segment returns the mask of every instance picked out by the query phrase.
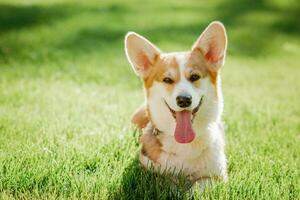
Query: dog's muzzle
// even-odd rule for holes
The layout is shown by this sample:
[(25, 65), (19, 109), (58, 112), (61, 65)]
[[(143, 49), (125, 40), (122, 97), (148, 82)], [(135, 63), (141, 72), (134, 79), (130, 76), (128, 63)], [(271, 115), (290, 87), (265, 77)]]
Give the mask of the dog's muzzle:
[[(199, 110), (199, 109), (202, 104), (204, 96), (203, 95), (200, 99), (199, 103), (198, 103), (197, 107), (195, 107), (192, 111), (192, 116), (193, 114), (192, 122), (193, 120), (194, 119), (196, 114)], [(165, 100), (164, 101), (166, 105), (169, 109), (171, 113), (174, 118), (175, 120), (176, 118), (176, 111), (175, 111), (172, 109), (170, 107)]]

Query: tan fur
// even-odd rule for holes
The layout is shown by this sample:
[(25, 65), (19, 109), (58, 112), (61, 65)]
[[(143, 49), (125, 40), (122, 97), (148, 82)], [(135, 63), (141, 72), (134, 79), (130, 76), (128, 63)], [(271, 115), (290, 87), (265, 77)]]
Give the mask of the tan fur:
[(141, 105), (137, 110), (136, 110), (131, 118), (131, 122), (134, 124), (140, 129), (144, 128), (148, 123), (149, 122), (149, 118), (146, 111), (147, 107), (146, 109), (146, 104)]
[[(145, 78), (144, 79), (144, 86), (147, 92), (147, 95), (149, 89), (152, 85), (154, 81), (162, 82), (165, 77), (165, 74), (169, 68), (174, 69), (175, 73), (175, 76), (170, 76), (174, 81), (176, 83), (180, 80), (178, 63), (177, 63), (175, 58), (171, 56), (167, 56), (165, 57), (158, 58), (154, 64), (150, 74)], [(171, 92), (174, 87), (174, 84), (170, 85), (166, 84), (165, 87), (166, 85), (167, 90)]]
[(141, 135), (140, 142), (142, 145), (141, 153), (145, 156), (152, 160), (153, 162), (157, 162), (158, 158), (159, 158), (162, 151), (161, 146), (162, 148), (162, 145), (157, 137), (150, 132), (151, 133), (148, 133)]

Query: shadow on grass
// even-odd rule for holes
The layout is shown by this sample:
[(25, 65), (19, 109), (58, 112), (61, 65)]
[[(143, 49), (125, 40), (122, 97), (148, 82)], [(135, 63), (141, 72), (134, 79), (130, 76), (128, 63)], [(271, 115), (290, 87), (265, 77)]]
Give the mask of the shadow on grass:
[(0, 34), (8, 31), (17, 30), (24, 28), (29, 28), (38, 25), (48, 25), (58, 21), (62, 21), (67, 18), (78, 14), (87, 13), (103, 14), (108, 13), (112, 14), (117, 13), (124, 10), (121, 5), (117, 5), (113, 4), (109, 6), (105, 7), (96, 7), (88, 6), (77, 4), (68, 4), (57, 4), (44, 6), (40, 5), (18, 5), (4, 4), (0, 4)]
[(73, 30), (66, 28), (65, 32), (74, 33), (76, 34), (67, 34), (55, 32), (55, 28), (52, 35), (54, 36), (62, 34), (67, 36), (46, 45), (42, 45), (40, 42), (36, 42), (35, 39), (29, 40), (25, 37), (21, 36), (14, 39), (10, 39), (6, 40), (5, 37), (11, 33), (16, 33), (24, 29), (28, 31), (38, 26), (53, 27), (58, 23), (65, 23), (65, 20), (73, 17), (77, 17), (83, 14), (93, 15), (95, 17), (116, 16), (127, 12), (128, 7), (114, 3), (105, 6), (93, 5), (78, 3), (63, 3), (48, 5), (34, 5), (30, 4), (26, 5), (8, 4), (0, 4), (0, 62), (2, 57), (3, 61), (7, 62), (8, 59), (21, 60), (25, 59), (31, 61), (44, 59), (49, 61), (49, 59), (58, 60), (54, 53), (58, 50), (62, 52), (76, 56), (94, 51), (98, 51), (107, 43), (111, 44), (114, 41), (124, 36), (125, 31), (120, 31), (112, 30), (103, 26), (97, 26), (95, 22), (95, 30), (86, 29), (84, 22), (79, 22), (76, 30)]
[(157, 199), (192, 199), (192, 191), (188, 189), (191, 187), (191, 183), (187, 181), (183, 176), (180, 176), (176, 184), (171, 180), (170, 176), (164, 175), (160, 175), (150, 170), (145, 171), (136, 158), (131, 164), (127, 167), (122, 175), (121, 183), (117, 185), (110, 189), (110, 195), (109, 199), (117, 200), (122, 199), (122, 200), (145, 199), (150, 199), (148, 200)]
[(18, 5), (0, 4), (0, 33), (2, 33), (13, 30), (18, 30), (24, 28), (28, 28), (36, 25), (43, 24), (48, 24), (54, 21), (65, 18), (75, 13), (75, 9), (73, 7), (72, 11), (68, 5), (57, 5), (44, 7), (35, 5)]
[(85, 29), (81, 29), (78, 33), (71, 37), (65, 38), (55, 47), (65, 51), (70, 52), (74, 55), (78, 55), (90, 53), (98, 51), (100, 54), (101, 50), (112, 49), (115, 47), (123, 52), (123, 47), (119, 46), (123, 44), (123, 40), (126, 33), (126, 30), (107, 27), (103, 26), (101, 27), (97, 27)]
[[(243, 0), (239, 1), (229, 0), (224, 0), (217, 8), (217, 15), (226, 25), (235, 27), (244, 25), (240, 23), (241, 18), (248, 15), (252, 13), (258, 13), (265, 14), (267, 18), (269, 14), (274, 14), (279, 19), (273, 20), (264, 28), (271, 30), (269, 31), (275, 33), (296, 34), (300, 34), (300, 25), (298, 21), (300, 17), (300, 4), (298, 3), (291, 4), (285, 5), (278, 5), (275, 1), (261, 0), (251, 1), (253, 0)], [(257, 17), (254, 23), (260, 25), (264, 21), (263, 17)]]
[[(140, 28), (132, 16), (136, 15), (135, 11), (143, 12), (144, 7), (139, 7), (139, 4), (129, 4), (131, 5), (113, 3), (103, 6), (96, 4), (92, 5), (84, 4), (56, 4), (44, 6), (40, 5), (20, 5), (0, 4), (0, 35), (4, 35), (4, 40), (0, 38), (0, 58), (8, 60), (18, 60), (28, 59), (28, 52), (33, 54), (34, 59), (39, 60), (59, 60), (62, 55), (70, 55), (75, 58), (95, 52), (100, 52), (105, 50), (119, 54), (123, 53), (123, 41), (125, 33), (131, 30), (136, 31), (146, 36), (155, 43), (163, 41), (186, 44), (189, 39), (190, 46), (211, 20), (218, 20), (223, 21), (228, 31), (229, 43), (229, 53), (240, 56), (259, 57), (273, 55), (273, 52), (279, 51), (284, 40), (276, 41), (277, 36), (297, 37), (300, 33), (300, 23), (297, 22), (300, 17), (300, 4), (280, 5), (275, 1), (259, 0), (255, 1), (249, 0), (236, 1), (232, 0), (225, 0), (213, 6), (213, 10), (208, 10), (199, 3), (188, 4), (183, 7), (171, 2), (168, 8), (160, 10), (161, 13), (176, 13), (176, 18), (180, 19), (180, 17), (185, 15), (188, 9), (195, 19), (197, 18), (199, 12), (210, 13), (207, 21), (201, 20), (195, 20), (185, 24), (153, 25), (150, 23), (148, 27)], [(87, 27), (84, 22), (79, 21), (76, 30), (68, 30), (73, 34), (66, 34), (54, 42), (47, 43), (47, 46), (43, 46), (39, 43), (19, 37), (14, 40), (5, 40), (5, 33), (12, 31), (17, 31), (23, 28), (27, 29), (39, 25), (47, 25), (51, 27), (52, 23), (58, 22), (63, 23), (65, 19), (75, 16), (79, 17), (82, 13), (91, 14), (89, 19), (95, 19), (95, 25), (91, 24)], [(150, 4), (145, 11), (145, 22), (149, 23), (149, 19), (157, 16), (154, 14), (149, 16), (149, 9), (157, 9)], [(96, 21), (99, 19), (104, 19), (103, 21)], [(62, 33), (55, 33), (53, 30), (53, 35)], [(105, 19), (110, 21), (106, 22)]]
[(298, 23), (300, 16), (300, 4), (291, 4), (283, 6), (284, 5), (279, 6), (275, 1), (259, 0), (254, 1), (250, 0), (235, 1), (233, 0), (225, 0), (216, 7), (216, 18), (224, 23), (228, 30), (229, 42), (229, 51), (235, 54), (244, 56), (257, 57), (267, 56), (270, 55), (277, 50), (281, 50), (282, 46), (280, 44), (276, 44), (276, 36), (288, 36), (297, 37), (300, 33), (300, 23)]

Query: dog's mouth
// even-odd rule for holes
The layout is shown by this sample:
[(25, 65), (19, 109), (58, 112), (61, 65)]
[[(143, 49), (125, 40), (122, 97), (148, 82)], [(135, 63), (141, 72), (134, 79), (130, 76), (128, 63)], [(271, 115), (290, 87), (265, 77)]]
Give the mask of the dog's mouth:
[[(191, 122), (192, 120), (192, 123), (195, 117), (197, 112), (198, 112), (203, 100), (203, 95), (200, 99), (199, 103), (198, 103), (197, 107), (196, 107), (191, 111), (184, 110), (184, 111), (191, 112), (192, 116)], [(171, 108), (165, 100), (164, 101), (165, 103), (172, 115), (175, 120), (176, 120), (176, 111), (175, 111), (172, 109)]]
[(169, 109), (172, 115), (176, 121), (176, 126), (174, 136), (175, 136), (175, 140), (179, 143), (189, 143), (193, 141), (195, 137), (195, 131), (194, 131), (192, 126), (193, 120), (201, 105), (203, 100), (203, 96), (202, 96), (197, 106), (197, 107), (190, 111), (188, 110), (179, 111), (175, 111), (172, 109), (170, 107), (165, 100), (165, 103), (166, 105)]

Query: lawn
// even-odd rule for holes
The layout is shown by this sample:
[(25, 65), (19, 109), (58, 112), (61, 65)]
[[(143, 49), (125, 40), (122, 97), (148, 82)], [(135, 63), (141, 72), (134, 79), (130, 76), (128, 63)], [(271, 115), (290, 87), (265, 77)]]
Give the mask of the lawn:
[[(300, 50), (300, 3), (296, 0), (248, 0), (236, 1), (232, 0), (200, 1), (192, 0), (144, 1), (130, 1), (112, 0), (108, 1), (34, 0), (0, 0), (0, 199), (148, 199), (300, 199), (300, 70), (299, 66)], [(212, 20), (221, 20), (227, 29), (229, 40), (227, 61), (222, 71), (223, 90), (225, 101), (225, 109), (223, 117), (226, 124), (226, 132), (229, 179), (228, 183), (215, 183), (213, 187), (203, 193), (189, 191), (184, 180), (175, 186), (166, 176), (159, 176), (141, 169), (136, 158), (138, 151), (138, 133), (130, 123), (130, 116), (136, 107), (142, 103), (143, 97), (141, 82), (134, 74), (125, 57), (123, 39), (127, 31), (135, 31), (147, 37), (165, 51), (175, 51), (188, 50), (197, 37)]]

